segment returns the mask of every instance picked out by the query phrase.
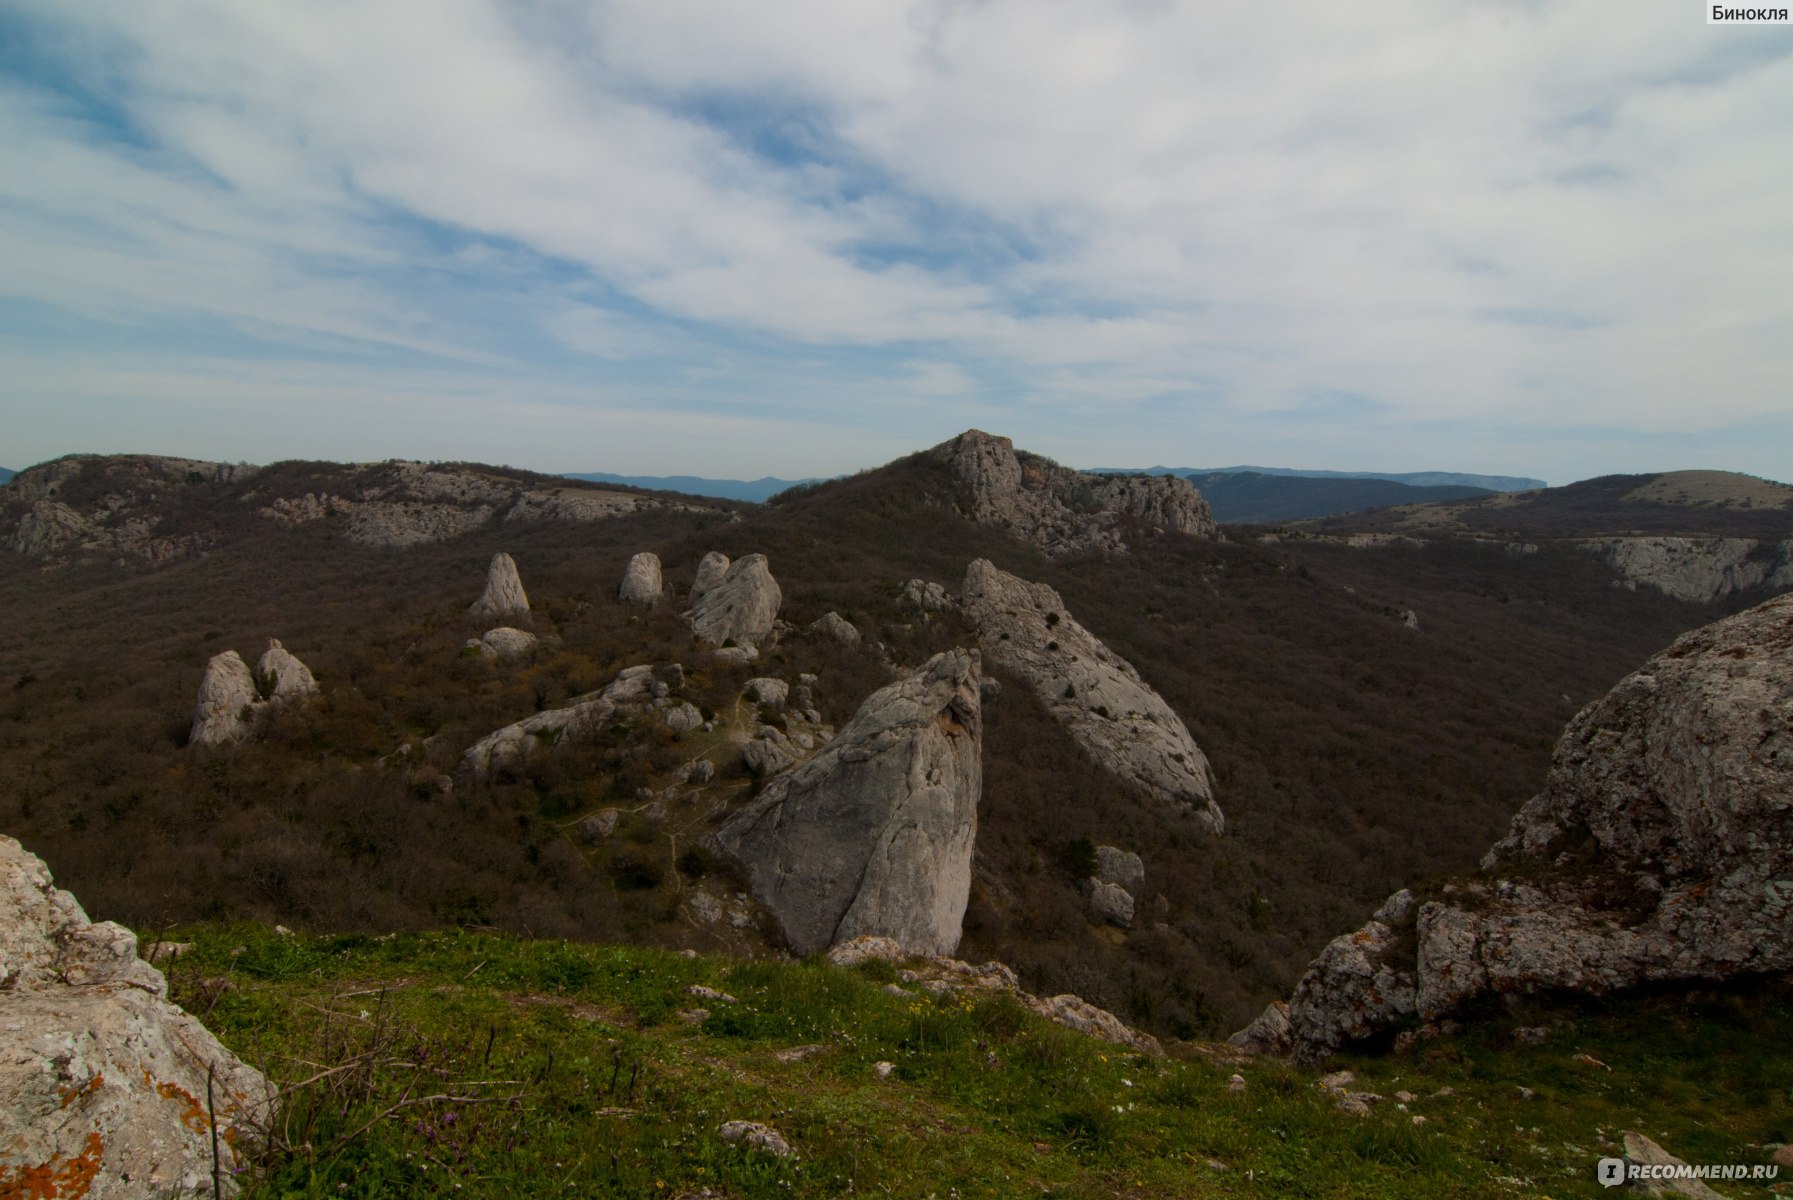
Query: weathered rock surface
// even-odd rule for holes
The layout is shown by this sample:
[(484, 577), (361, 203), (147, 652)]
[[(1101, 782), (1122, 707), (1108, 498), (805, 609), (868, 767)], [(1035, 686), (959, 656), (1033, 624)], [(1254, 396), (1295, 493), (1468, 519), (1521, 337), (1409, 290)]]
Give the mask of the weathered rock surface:
[(662, 598), (664, 588), (661, 563), (657, 555), (650, 552), (641, 552), (634, 555), (627, 566), (618, 594), (621, 601), (651, 606)]
[(830, 611), (808, 626), (809, 632), (828, 637), (845, 645), (856, 646), (860, 644), (861, 634), (855, 626), (837, 613)]
[(718, 1135), (724, 1142), (740, 1145), (748, 1149), (760, 1151), (775, 1157), (788, 1157), (796, 1153), (785, 1138), (776, 1130), (762, 1123), (742, 1120), (731, 1120), (719, 1126)]
[(1677, 599), (1704, 602), (1755, 588), (1793, 588), (1793, 539), (1775, 543), (1735, 537), (1673, 537), (1660, 536), (1605, 539), (1582, 543), (1584, 548), (1601, 556), (1625, 581), (1650, 585)]
[[(162, 502), (178, 491), (199, 484), (233, 484), (251, 479), (258, 467), (146, 455), (80, 456), (64, 458), (24, 470), (8, 484), (0, 505), (8, 527), (3, 544), (13, 552), (54, 564), (89, 555), (156, 566), (205, 553), (217, 543), (217, 534), (210, 528), (175, 529), (163, 517)], [(69, 502), (78, 493), (85, 498)]]
[(654, 668), (650, 665), (638, 665), (623, 669), (609, 685), (597, 692), (578, 697), (566, 705), (539, 713), (507, 726), (479, 740), (464, 753), (458, 770), (477, 778), (489, 777), (494, 771), (519, 764), (539, 745), (553, 746), (564, 740), (582, 738), (611, 722), (624, 707), (651, 705)]
[(903, 584), (898, 597), (899, 604), (925, 613), (945, 610), (952, 605), (953, 599), (939, 583), (913, 578)]
[(1138, 854), (1111, 846), (1101, 845), (1096, 847), (1096, 858), (1097, 864), (1095, 876), (1097, 880), (1135, 892), (1145, 883), (1145, 870), (1143, 862)]
[(865, 934), (891, 937), (910, 954), (950, 953), (958, 944), (969, 891), (977, 805), (981, 790), (981, 718), (978, 693), (979, 657), (974, 650), (938, 654), (920, 670), (874, 693), (832, 742), (808, 761), (773, 780), (755, 800), (727, 820), (715, 836), (717, 846), (743, 866), (756, 899), (775, 916), (794, 952), (805, 955)]
[(488, 631), (478, 639), (470, 639), (467, 646), (477, 649), (482, 657), (502, 659), (517, 657), (527, 653), (539, 643), (534, 634), (510, 627), (501, 626)]
[(277, 639), (270, 639), (267, 649), (258, 661), (256, 675), (260, 690), (267, 700), (275, 703), (303, 699), (317, 694), (320, 690), (313, 674), (305, 664), (285, 649)]
[(1011, 440), (972, 429), (930, 452), (952, 469), (960, 484), (964, 511), (972, 521), (1002, 529), (1052, 555), (1090, 550), (1125, 551), (1127, 538), (1142, 533), (1177, 532), (1210, 539), (1220, 535), (1207, 503), (1187, 480), (1173, 476), (1090, 475), (1074, 471), (1032, 454), (1017, 454)]
[(1135, 913), (1134, 898), (1126, 889), (1118, 885), (1093, 878), (1083, 881), (1085, 899), (1092, 917), (1121, 928), (1132, 927)]
[(189, 735), (189, 745), (215, 747), (244, 739), (248, 732), (250, 712), (259, 699), (254, 678), (248, 666), (234, 649), (212, 656), (208, 663), (199, 688), (194, 719)]
[(0, 837), (0, 1148), (0, 1194), (106, 1200), (178, 1194), (211, 1194), (213, 1175), (212, 1111), (216, 1112), (221, 1192), (235, 1194), (234, 1171), (269, 1116), (274, 1093), (262, 1076), (232, 1055), (198, 1022), (166, 999), (166, 981), (159, 971), (138, 959), (135, 935), (113, 923), (91, 924), (74, 897), (56, 888), (45, 865), (10, 838)]
[(721, 555), (709, 555), (700, 566), (698, 584), (693, 590), (692, 627), (698, 637), (712, 645), (720, 646), (731, 640), (740, 646), (758, 647), (771, 631), (782, 600), (782, 593), (770, 572), (765, 555), (751, 554), (732, 562), (722, 558), (724, 566), (720, 577), (715, 577), (711, 560)]
[(1793, 598), (1790, 594), (1683, 636), (1575, 718), (1559, 741), (1545, 788), (1519, 811), (1508, 833), (1483, 860), (1482, 873), (1422, 900), (1397, 892), (1362, 929), (1333, 940), (1298, 984), (1288, 1004), (1289, 1051), (1313, 1060), (1349, 1041), (1384, 1034), (1410, 1019), (1437, 1021), (1486, 993), (1609, 992), (1638, 985), (1793, 970)]
[(1224, 830), (1224, 818), (1212, 795), (1207, 761), (1180, 718), (1132, 667), (1074, 620), (1053, 588), (1020, 580), (981, 559), (970, 564), (961, 592), (962, 609), (978, 630), (980, 644), (991, 659), (1023, 679), (1097, 765), (1160, 800), (1188, 811), (1217, 834)]
[(499, 617), (513, 617), (528, 616), (529, 603), (514, 561), (507, 553), (499, 552), (491, 560), (484, 589), (480, 597), (469, 609), (472, 614)]
[[(992, 961), (976, 965), (939, 955), (919, 959), (898, 974), (903, 983), (944, 995), (997, 991), (1011, 994), (1019, 1003), (1045, 1018), (1080, 1033), (1154, 1057), (1164, 1056), (1161, 1044), (1151, 1035), (1129, 1027), (1113, 1014), (1070, 993), (1044, 998), (1022, 991), (1016, 973), (1004, 963)], [(839, 944), (829, 957), (834, 962), (838, 951), (845, 965), (872, 958), (891, 959), (910, 957), (885, 940), (862, 938)]]
[(744, 698), (763, 707), (775, 710), (781, 710), (786, 706), (789, 696), (789, 686), (784, 680), (773, 677), (755, 677), (747, 681), (743, 688), (742, 694)]
[(716, 551), (711, 551), (701, 559), (696, 569), (694, 580), (689, 596), (689, 604), (694, 609), (705, 594), (723, 580), (730, 566), (730, 560), (728, 556)]

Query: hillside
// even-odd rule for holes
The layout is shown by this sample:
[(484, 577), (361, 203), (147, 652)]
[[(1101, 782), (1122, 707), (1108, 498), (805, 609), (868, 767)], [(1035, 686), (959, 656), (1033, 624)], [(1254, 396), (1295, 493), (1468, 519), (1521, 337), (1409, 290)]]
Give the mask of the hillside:
[(0, 468), (0, 485), (3, 485), (11, 480), (18, 472), (10, 469)]
[[(728, 899), (726, 870), (685, 850), (758, 783), (724, 749), (758, 720), (739, 698), (749, 677), (815, 675), (818, 716), (837, 728), (890, 672), (875, 652), (791, 633), (753, 668), (708, 664), (672, 605), (644, 613), (614, 600), (627, 560), (651, 547), (681, 591), (705, 553), (767, 554), (795, 631), (833, 610), (859, 627), (896, 663), (913, 664), (972, 637), (959, 615), (910, 608), (899, 585), (916, 576), (955, 590), (973, 558), (1058, 589), (1070, 614), (1136, 668), (1185, 722), (1210, 763), (1227, 837), (1179, 825), (1095, 767), (1023, 682), (990, 667), (1002, 689), (984, 711), (984, 789), (963, 954), (1009, 961), (1036, 992), (1075, 991), (1165, 1035), (1222, 1034), (1288, 989), (1314, 952), (1396, 886), (1470, 865), (1540, 782), (1562, 722), (1679, 632), (1711, 619), (1713, 607), (1620, 588), (1598, 558), (1564, 547), (1511, 556), (1472, 539), (1363, 549), (1323, 538), (1273, 543), (1152, 532), (1131, 516), (1099, 527), (1105, 549), (1047, 551), (966, 516), (977, 507), (954, 470), (931, 452), (849, 479), (799, 489), (762, 510), (610, 490), (595, 520), (564, 494), (578, 485), (489, 468), (280, 464), (227, 480), (113, 459), (80, 463), (56, 498), (106, 537), (41, 549), (52, 569), (5, 572), (0, 592), (14, 618), (0, 637), (0, 659), (12, 669), (11, 720), (0, 727), (0, 818), (100, 914), (139, 923), (242, 916), (310, 928), (378, 932), (460, 925), (742, 952), (766, 945), (758, 932), (694, 920), (696, 893)], [(469, 744), (503, 725), (593, 691), (632, 663), (684, 663), (684, 697), (719, 715), (715, 734), (574, 744), (499, 778), (443, 788)], [(202, 668), (222, 648), (255, 654), (273, 636), (315, 670), (324, 696), (247, 746), (208, 754), (184, 746)], [(491, 556), (502, 549), (519, 563), (543, 645), (509, 668), (464, 655), (462, 644), (490, 626), (465, 615)], [(1072, 868), (1080, 842), (1138, 851), (1147, 875), (1131, 930), (1091, 921)], [(438, 538), (398, 546), (359, 539), (396, 512)], [(692, 750), (717, 755), (717, 783), (694, 790), (674, 777)], [(593, 845), (578, 832), (581, 819), (609, 807), (623, 814), (614, 837)], [(185, 547), (161, 558), (119, 553), (121, 544)], [(651, 819), (639, 790), (667, 798), (669, 817)]]
[(1396, 481), (1349, 477), (1276, 476), (1247, 471), (1185, 475), (1211, 503), (1216, 519), (1224, 523), (1270, 524), (1336, 515), (1381, 507), (1488, 496), (1489, 489), (1459, 485), (1416, 486)]
[[(1187, 478), (1246, 473), (1278, 478), (1328, 479), (1333, 480), (1362, 479), (1401, 484), (1412, 487), (1467, 487), (1485, 491), (1506, 492), (1531, 490), (1548, 486), (1541, 479), (1440, 471), (1393, 473), (1363, 472), (1255, 466), (1237, 466), (1216, 468), (1156, 466), (1145, 470), (1149, 474), (1172, 474)], [(1094, 468), (1100, 472), (1123, 471), (1118, 468)]]
[(565, 473), (565, 478), (601, 483), (625, 485), (645, 489), (677, 492), (690, 495), (721, 498), (757, 503), (790, 488), (820, 482), (814, 478), (790, 480), (767, 476), (754, 480), (714, 479), (689, 475), (667, 476), (630, 476), (599, 472)]

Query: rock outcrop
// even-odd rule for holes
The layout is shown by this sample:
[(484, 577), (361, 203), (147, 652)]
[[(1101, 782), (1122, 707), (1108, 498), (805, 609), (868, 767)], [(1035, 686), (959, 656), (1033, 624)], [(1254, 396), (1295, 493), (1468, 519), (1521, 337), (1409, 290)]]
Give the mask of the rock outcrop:
[(1735, 537), (1674, 537), (1661, 536), (1606, 539), (1582, 543), (1584, 548), (1601, 556), (1626, 582), (1651, 586), (1676, 599), (1704, 602), (1755, 588), (1793, 588), (1793, 539), (1775, 543)]
[(251, 735), (256, 720), (271, 709), (316, 695), (320, 690), (311, 670), (301, 661), (285, 649), (278, 640), (271, 639), (253, 674), (236, 650), (225, 651), (209, 660), (198, 691), (194, 718), (189, 735), (189, 746), (214, 747), (240, 741)]
[(731, 642), (743, 647), (758, 647), (772, 630), (782, 601), (782, 592), (770, 572), (765, 555), (749, 554), (731, 563), (726, 557), (712, 552), (702, 561), (692, 595), (692, 628), (699, 638), (716, 647)]
[(529, 603), (514, 561), (509, 554), (501, 552), (493, 556), (489, 567), (484, 590), (468, 611), (476, 615), (499, 617), (523, 617), (529, 614)]
[(1180, 718), (1132, 667), (1074, 620), (1053, 588), (1019, 579), (980, 559), (970, 565), (961, 592), (961, 606), (977, 629), (982, 649), (993, 661), (1022, 678), (1097, 765), (1157, 799), (1189, 812), (1216, 833), (1224, 831), (1224, 818), (1213, 797), (1207, 761)]
[(277, 703), (304, 699), (317, 694), (320, 689), (312, 673), (304, 663), (285, 649), (277, 639), (270, 639), (267, 649), (258, 661), (256, 673), (260, 693), (270, 702)]
[(1032, 454), (1017, 454), (1011, 440), (972, 429), (930, 452), (951, 468), (959, 482), (964, 512), (972, 521), (1004, 530), (1052, 556), (1089, 550), (1125, 551), (1128, 537), (1143, 533), (1177, 532), (1207, 539), (1220, 536), (1206, 501), (1187, 480), (1173, 476), (1092, 475), (1074, 471)]
[(475, 651), (483, 658), (506, 659), (521, 656), (535, 647), (538, 643), (536, 636), (526, 631), (501, 626), (488, 631), (478, 639), (470, 639), (466, 644), (467, 649)]
[(163, 501), (178, 491), (198, 485), (243, 483), (259, 470), (248, 465), (141, 455), (71, 456), (24, 470), (7, 486), (0, 512), (9, 527), (3, 542), (8, 550), (48, 563), (62, 563), (78, 557), (98, 557), (153, 566), (203, 554), (218, 542), (212, 528), (171, 529), (163, 516)]
[(1519, 811), (1508, 833), (1483, 860), (1481, 873), (1423, 897), (1397, 892), (1362, 929), (1334, 940), (1299, 982), (1287, 1006), (1287, 1038), (1277, 1046), (1269, 1013), (1239, 1037), (1258, 1046), (1316, 1060), (1347, 1042), (1450, 1016), (1487, 994), (1606, 993), (1646, 983), (1710, 980), (1793, 969), (1793, 601), (1791, 594), (1683, 636), (1575, 718), (1559, 741), (1545, 788)]
[(610, 723), (626, 707), (649, 707), (659, 704), (671, 709), (679, 703), (668, 695), (655, 696), (654, 666), (645, 664), (625, 668), (602, 690), (581, 696), (563, 706), (547, 710), (507, 726), (479, 740), (464, 753), (458, 769), (465, 775), (486, 779), (499, 769), (519, 765), (537, 746), (553, 746), (567, 740), (584, 737)]
[(958, 947), (968, 895), (981, 777), (980, 662), (976, 651), (956, 650), (937, 655), (918, 671), (873, 693), (831, 743), (806, 762), (772, 780), (754, 801), (728, 819), (714, 837), (718, 848), (741, 864), (756, 899), (776, 917), (793, 952), (807, 955), (863, 934), (890, 937), (911, 954), (948, 954)]
[(249, 1149), (270, 1115), (274, 1093), (263, 1077), (224, 1048), (203, 1026), (168, 1000), (163, 974), (138, 958), (135, 935), (115, 923), (92, 924), (72, 896), (56, 888), (45, 865), (10, 838), (0, 837), (0, 1146), (0, 1196), (111, 1198), (211, 1194), (215, 1177), (223, 1194), (234, 1194), (238, 1156)]
[(663, 580), (661, 563), (657, 555), (651, 552), (640, 552), (633, 556), (627, 566), (618, 594), (620, 600), (632, 604), (649, 605), (657, 603), (663, 595)]
[(855, 626), (837, 613), (830, 611), (819, 618), (807, 628), (810, 633), (827, 637), (848, 646), (858, 646), (861, 641), (861, 634)]

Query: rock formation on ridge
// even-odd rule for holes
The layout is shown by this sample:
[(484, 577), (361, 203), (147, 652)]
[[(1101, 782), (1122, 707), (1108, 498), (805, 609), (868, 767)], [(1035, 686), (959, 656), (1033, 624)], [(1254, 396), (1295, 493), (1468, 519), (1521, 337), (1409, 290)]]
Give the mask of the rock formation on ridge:
[(1303, 976), (1286, 1006), (1274, 1006), (1234, 1039), (1247, 1047), (1316, 1060), (1347, 1042), (1450, 1016), (1485, 994), (1571, 992), (1600, 994), (1647, 983), (1712, 979), (1793, 969), (1793, 594), (1684, 635), (1576, 717), (1559, 740), (1545, 788), (1519, 811), (1508, 834), (1484, 857), (1481, 874), (1419, 899), (1404, 891), (1390, 898), (1364, 928), (1334, 940)]
[[(731, 641), (742, 647), (758, 647), (771, 631), (782, 601), (782, 592), (770, 572), (764, 554), (750, 554), (732, 562), (714, 552), (703, 560), (692, 595), (692, 628), (699, 638), (716, 647)], [(716, 560), (720, 560), (721, 571), (716, 571)]]
[(1011, 440), (972, 429), (929, 452), (953, 470), (963, 491), (966, 516), (975, 522), (1003, 529), (1052, 556), (1093, 549), (1125, 551), (1127, 525), (1159, 532), (1178, 532), (1209, 539), (1220, 535), (1206, 501), (1187, 480), (1174, 476), (1095, 475), (1078, 472), (1031, 454), (1017, 454)]
[(468, 611), (473, 614), (497, 617), (513, 617), (528, 616), (529, 604), (514, 561), (508, 553), (496, 553), (490, 563), (484, 590)]
[(1207, 761), (1180, 718), (1131, 666), (1073, 619), (1052, 587), (1018, 579), (980, 558), (970, 565), (961, 592), (962, 609), (977, 629), (982, 648), (994, 662), (1022, 677), (1053, 715), (1101, 768), (1139, 787), (1154, 798), (1188, 809), (1215, 833), (1224, 831), (1224, 818), (1213, 797)]
[(628, 564), (618, 592), (619, 599), (628, 603), (651, 605), (659, 602), (663, 593), (663, 579), (661, 562), (656, 554), (644, 551), (634, 555)]
[(224, 651), (208, 661), (197, 695), (194, 720), (189, 734), (189, 746), (215, 747), (242, 740), (250, 734), (254, 720), (269, 709), (308, 698), (321, 690), (308, 667), (273, 638), (253, 673), (235, 650)]
[(1793, 538), (1777, 543), (1738, 537), (1683, 537), (1653, 536), (1601, 539), (1582, 543), (1584, 548), (1601, 556), (1626, 582), (1648, 584), (1677, 599), (1705, 602), (1733, 593), (1758, 588), (1793, 588)]
[(741, 865), (756, 899), (775, 915), (793, 952), (806, 955), (861, 935), (887, 936), (909, 954), (949, 954), (958, 946), (968, 897), (981, 777), (980, 662), (976, 651), (956, 650), (938, 654), (919, 670), (873, 693), (833, 741), (807, 762), (772, 780), (757, 798), (727, 820), (715, 835), (715, 845)]
[(10, 837), (0, 837), (0, 1101), (0, 1195), (112, 1198), (212, 1193), (214, 1133), (208, 1102), (208, 1068), (216, 1123), (220, 1192), (234, 1195), (238, 1153), (247, 1149), (270, 1114), (274, 1094), (264, 1078), (223, 1047), (198, 1021), (167, 1000), (167, 982), (160, 971), (138, 959), (136, 937), (111, 921), (93, 925), (73, 897), (56, 887), (45, 865)]

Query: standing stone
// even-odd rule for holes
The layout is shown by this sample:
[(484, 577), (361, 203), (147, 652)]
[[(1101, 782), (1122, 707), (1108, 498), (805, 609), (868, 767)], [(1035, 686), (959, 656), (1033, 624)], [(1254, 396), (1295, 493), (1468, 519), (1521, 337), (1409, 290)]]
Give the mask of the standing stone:
[(491, 561), (484, 590), (481, 596), (468, 610), (475, 614), (499, 617), (512, 616), (526, 616), (529, 612), (529, 602), (520, 580), (516, 565), (510, 554), (499, 552)]
[(256, 675), (262, 691), (269, 701), (278, 702), (301, 699), (317, 694), (320, 690), (312, 673), (303, 662), (286, 650), (278, 640), (270, 639), (268, 647), (257, 664)]
[(198, 692), (195, 715), (189, 738), (189, 745), (213, 747), (241, 740), (248, 732), (247, 713), (258, 699), (255, 680), (248, 666), (234, 649), (215, 656), (209, 661)]
[(56, 888), (46, 866), (9, 837), (0, 839), (0, 1195), (125, 1200), (136, 1197), (213, 1194), (213, 1144), (217, 1145), (220, 1193), (235, 1194), (235, 1176), (275, 1098), (266, 1080), (222, 1046), (202, 1025), (167, 999), (167, 983), (161, 972), (138, 958), (136, 937), (110, 921), (93, 925), (71, 895)]
[[(782, 600), (781, 590), (770, 572), (764, 554), (750, 554), (728, 564), (721, 578), (695, 593), (692, 618), (693, 631), (703, 640), (719, 647), (731, 639), (738, 645), (756, 647), (771, 631)], [(700, 584), (705, 581), (700, 566)]]
[(695, 579), (689, 597), (691, 608), (696, 608), (704, 594), (721, 582), (730, 567), (730, 560), (728, 556), (715, 551), (706, 554), (697, 567)]
[(826, 748), (769, 784), (756, 800), (727, 820), (714, 838), (719, 848), (742, 865), (756, 897), (777, 919), (793, 952), (806, 955), (865, 934), (892, 937), (908, 954), (949, 954), (958, 946), (969, 889), (981, 776), (980, 663), (976, 651), (956, 650), (938, 654), (918, 671), (874, 693)]
[(631, 558), (619, 589), (619, 599), (625, 602), (646, 605), (652, 605), (661, 599), (663, 592), (662, 566), (658, 556), (650, 552), (640, 552)]

